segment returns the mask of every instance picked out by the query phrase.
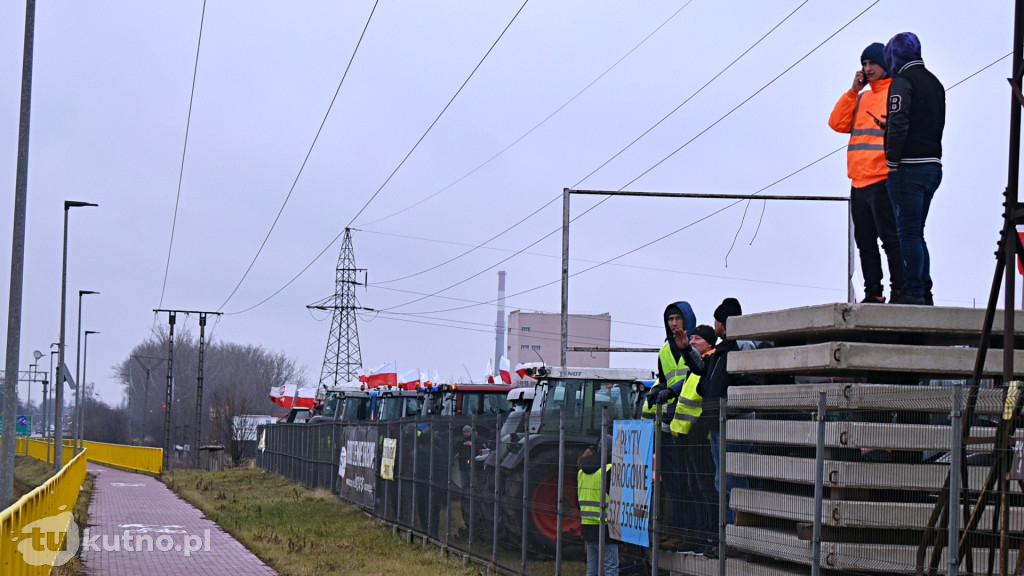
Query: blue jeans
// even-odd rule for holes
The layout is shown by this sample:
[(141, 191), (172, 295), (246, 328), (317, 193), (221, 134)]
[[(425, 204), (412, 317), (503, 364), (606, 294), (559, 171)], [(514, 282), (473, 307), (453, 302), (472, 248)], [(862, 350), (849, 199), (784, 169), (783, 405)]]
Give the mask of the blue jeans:
[[(604, 576), (618, 576), (618, 547), (616, 542), (606, 539), (605, 543), (604, 566)], [(599, 570), (598, 562), (599, 548), (599, 543), (596, 541), (585, 541), (587, 556), (587, 576), (598, 576)]]
[(942, 169), (940, 164), (926, 164), (900, 165), (898, 169), (889, 173), (887, 187), (896, 217), (897, 228), (905, 271), (904, 292), (912, 296), (923, 296), (930, 293), (932, 289), (929, 252), (923, 234), (926, 219), (933, 196), (942, 179)]
[[(730, 476), (726, 476), (726, 524), (735, 524), (735, 514), (729, 505), (729, 500), (732, 488), (749, 488), (749, 481), (746, 477)], [(720, 484), (721, 465), (719, 452), (721, 444), (721, 438), (720, 431), (712, 431), (710, 434), (710, 444), (715, 466), (715, 482), (716, 492)], [(732, 442), (727, 445), (727, 451), (732, 452), (749, 452), (753, 449), (751, 445)]]

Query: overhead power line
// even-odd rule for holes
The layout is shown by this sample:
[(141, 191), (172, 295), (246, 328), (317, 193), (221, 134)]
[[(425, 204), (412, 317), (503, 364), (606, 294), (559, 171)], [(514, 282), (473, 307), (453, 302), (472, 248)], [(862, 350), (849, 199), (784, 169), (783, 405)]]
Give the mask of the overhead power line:
[[(574, 277), (613, 262), (668, 238), (696, 224), (720, 213), (744, 201), (738, 200), (723, 207), (669, 233), (585, 269), (570, 275)], [(810, 162), (754, 192), (755, 195), (775, 186), (817, 164), (829, 157), (845, 149), (844, 145)], [(1011, 52), (1000, 57), (947, 88), (947, 93), (967, 80), (990, 68), (999, 62), (1012, 55)], [(511, 256), (502, 260), (493, 266), (463, 281), (467, 281), (509, 260), (515, 256), (521, 254), (544, 239), (562, 230), (558, 228), (537, 241), (526, 247), (517, 251)], [(435, 314), (461, 310), (476, 306), (489, 305), (496, 303), (496, 299), (459, 307), (413, 313), (408, 314)], [(506, 296), (506, 298), (512, 298), (551, 286), (560, 283), (558, 279)], [(571, 220), (572, 223), (603, 203), (606, 199), (599, 202)], [(437, 296), (447, 288), (427, 296)], [(384, 311), (390, 311), (402, 305), (386, 308)], [(425, 299), (425, 297), (416, 299), (410, 302), (417, 302)]]
[(644, 44), (694, 1), (688, 0), (683, 6), (678, 9), (610, 66), (570, 98), (543, 119), (510, 143), (468, 172), (440, 189), (420, 200), (395, 212), (372, 221), (361, 224), (363, 226), (369, 226), (396, 216), (420, 205), (446, 191), (487, 165), (523, 140), (559, 113), (592, 87)]
[(169, 274), (169, 270), (176, 226), (176, 219), (179, 205), (187, 147), (188, 137), (190, 130), (190, 124), (196, 81), (203, 27), (205, 16), (205, 8), (206, 4), (204, 0), (198, 37), (188, 111), (187, 115), (185, 135), (179, 171), (179, 177), (174, 210), (172, 218), (172, 224), (164, 275), (158, 308), (162, 306)]
[(500, 41), (525, 7), (529, 0), (524, 0), (523, 3), (490, 47), (441, 111), (387, 178), (352, 218), (345, 228), (349, 228), (362, 213), (374, 200), (423, 141), (475, 74), (480, 67)]
[(509, 22), (452, 97), (422, 135), (386, 179), (364, 204), (345, 227), (305, 266), (283, 286), (262, 300), (247, 308), (229, 314), (238, 314), (246, 312), (260, 306), (274, 297), (288, 287), (303, 274), (331, 248), (345, 232), (346, 229), (351, 229), (352, 224), (374, 200), (423, 141), (471, 79), (511, 26), (525, 7), (529, 0), (525, 0)]
[(276, 216), (256, 253), (253, 257), (246, 270), (234, 288), (217, 310), (221, 311), (234, 295), (247, 277), (261, 253), (280, 218), (283, 211), (289, 200), (308, 161), (340, 92), (374, 14), (379, 0), (376, 0), (359, 37), (329, 105), (296, 175)]
[[(786, 16), (718, 73), (671, 111), (647, 129), (626, 146), (577, 182), (573, 187), (577, 187), (586, 180), (642, 139), (706, 88), (737, 62), (741, 59), (779, 27), (809, 1), (806, 0)], [(424, 270), (398, 278), (377, 282), (375, 284), (395, 282), (418, 276), (444, 266), (478, 250), (495, 239), (505, 234), (528, 220), (541, 210), (561, 199), (560, 193), (533, 212), (482, 243), (450, 259)], [(680, 12), (689, 2), (652, 32), (600, 76), (548, 117), (549, 118), (555, 114), (591, 86), (645, 42)], [(497, 154), (499, 155), (513, 145), (511, 145)], [(431, 196), (436, 196), (440, 191)], [(534, 131), (536, 125), (530, 132)], [(496, 154), (491, 160), (497, 157)]]
[[(585, 180), (609, 163), (616, 157), (632, 146), (649, 133), (662, 122), (681, 108), (695, 96), (702, 91), (748, 53), (768, 36), (777, 29), (807, 2), (806, 0), (795, 9), (788, 14), (765, 34), (743, 52), (722, 70), (713, 77), (694, 93), (687, 98), (670, 112), (645, 131), (626, 146), (579, 181), (577, 185)], [(442, 292), (448, 290), (464, 283), (498, 266), (514, 257), (517, 253), (467, 278), (443, 288)], [(549, 233), (522, 249), (524, 251), (532, 247), (560, 231), (560, 228)], [(532, 214), (526, 218), (520, 220), (504, 231), (488, 240), (484, 244), (489, 242), (520, 224), (533, 215)], [(391, 310), (409, 305), (427, 298), (423, 297), (388, 308), (387, 310)], [(608, 200), (606, 197), (572, 220), (574, 221)], [(553, 198), (536, 211), (535, 210), (534, 214), (541, 209), (545, 208), (561, 198), (561, 194)], [(464, 256), (474, 251), (476, 249), (472, 249), (437, 266), (441, 266)], [(732, 110), (734, 111), (754, 97), (761, 90), (759, 90), (739, 104)], [(721, 118), (706, 128), (691, 140), (691, 142), (723, 119)], [(797, 64), (795, 64), (786, 69), (787, 71)], [(404, 277), (407, 278), (417, 275), (415, 274)], [(435, 269), (436, 267), (427, 270)]]

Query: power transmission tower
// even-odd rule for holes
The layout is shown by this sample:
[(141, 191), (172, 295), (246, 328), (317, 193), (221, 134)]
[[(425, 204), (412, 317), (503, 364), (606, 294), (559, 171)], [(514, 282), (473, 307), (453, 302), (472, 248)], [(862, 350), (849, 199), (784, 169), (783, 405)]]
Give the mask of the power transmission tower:
[(372, 310), (359, 306), (355, 294), (355, 286), (366, 285), (367, 270), (356, 268), (351, 234), (352, 230), (346, 227), (336, 269), (336, 287), (333, 295), (306, 307), (312, 309), (332, 311), (332, 319), (318, 388), (320, 392), (328, 386), (356, 380), (362, 366), (356, 315), (356, 310)]

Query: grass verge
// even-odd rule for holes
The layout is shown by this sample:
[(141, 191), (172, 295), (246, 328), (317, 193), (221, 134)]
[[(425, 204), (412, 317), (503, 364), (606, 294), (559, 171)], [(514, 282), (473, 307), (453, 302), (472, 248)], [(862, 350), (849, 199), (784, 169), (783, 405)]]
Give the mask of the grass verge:
[(43, 484), (54, 475), (53, 464), (45, 462), (29, 456), (21, 455), (15, 455), (14, 480), (14, 497), (15, 501)]
[(477, 576), (483, 572), (474, 565), (464, 566), (461, 559), (444, 557), (436, 548), (410, 545), (397, 536), (383, 523), (326, 491), (306, 490), (283, 478), (258, 469), (241, 468), (214, 472), (175, 470), (161, 477), (166, 485), (197, 508), (283, 576), (329, 575), (430, 576), (441, 574), (460, 576)]

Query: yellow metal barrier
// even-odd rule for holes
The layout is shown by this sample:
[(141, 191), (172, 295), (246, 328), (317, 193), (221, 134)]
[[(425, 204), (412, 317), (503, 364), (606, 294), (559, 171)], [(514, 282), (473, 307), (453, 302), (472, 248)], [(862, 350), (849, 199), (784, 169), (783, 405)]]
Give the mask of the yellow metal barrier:
[[(88, 459), (94, 462), (111, 465), (126, 469), (159, 474), (162, 470), (162, 449), (156, 448), (131, 446), (88, 441), (84, 441), (83, 446), (88, 449)], [(19, 439), (17, 446), (17, 453), (26, 454), (35, 458), (49, 462), (53, 462), (52, 440), (33, 438), (24, 443), (24, 439)], [(69, 461), (74, 457), (72, 441), (65, 441), (63, 449), (63, 463)]]
[(37, 488), (0, 513), (0, 573), (6, 576), (49, 575), (53, 566), (63, 564), (78, 552), (80, 540), (78, 527), (73, 520), (72, 511), (86, 475), (86, 453), (84, 451), (64, 465), (61, 471)]
[(163, 450), (158, 448), (131, 446), (88, 441), (84, 441), (83, 446), (87, 449), (90, 461), (117, 466), (123, 468), (159, 474), (162, 470)]
[[(32, 438), (21, 444), (22, 439), (19, 439), (19, 443), (17, 446), (17, 453), (31, 456), (37, 459), (49, 462), (53, 462), (53, 439), (48, 439)], [(62, 462), (69, 462), (74, 456), (74, 452), (72, 444), (70, 440), (65, 440), (63, 444), (62, 457)]]

